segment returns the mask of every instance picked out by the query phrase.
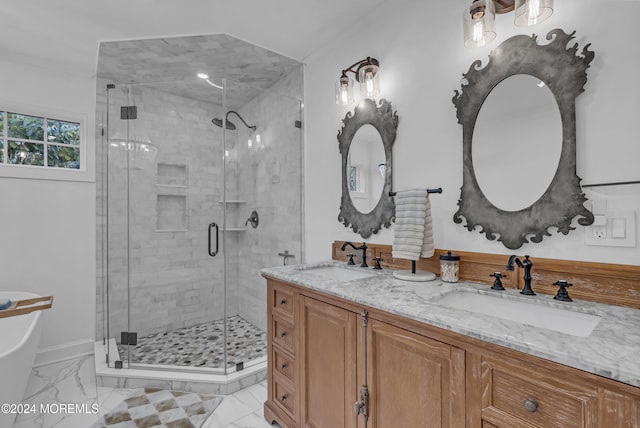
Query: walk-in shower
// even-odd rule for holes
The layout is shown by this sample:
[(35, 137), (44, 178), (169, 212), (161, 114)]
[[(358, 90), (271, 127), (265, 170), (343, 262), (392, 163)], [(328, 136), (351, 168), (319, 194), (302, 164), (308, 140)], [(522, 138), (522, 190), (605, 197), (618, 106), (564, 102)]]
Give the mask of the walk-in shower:
[[(97, 339), (105, 343), (105, 360), (111, 368), (196, 372), (226, 374), (266, 362), (266, 290), (259, 269), (283, 263), (279, 254), (286, 251), (302, 262), (302, 141), (301, 124), (302, 74), (299, 63), (225, 35), (101, 43), (97, 85), (98, 161), (98, 316)], [(147, 141), (158, 149), (154, 159), (129, 149), (133, 140)], [(250, 68), (236, 55), (237, 51), (251, 52), (254, 57)], [(254, 210), (260, 213), (260, 227), (255, 228), (246, 222)], [(195, 76), (199, 70), (207, 70), (212, 86)], [(259, 143), (253, 136), (260, 129)], [(253, 138), (253, 144), (238, 144)]]

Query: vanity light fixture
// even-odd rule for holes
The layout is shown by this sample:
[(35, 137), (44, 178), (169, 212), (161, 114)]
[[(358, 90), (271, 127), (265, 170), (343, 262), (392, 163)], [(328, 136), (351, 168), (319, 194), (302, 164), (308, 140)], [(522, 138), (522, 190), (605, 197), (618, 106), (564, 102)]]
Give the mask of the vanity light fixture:
[(360, 86), (360, 94), (364, 97), (370, 98), (375, 96), (380, 93), (379, 82), (379, 61), (374, 58), (368, 57), (355, 63), (341, 72), (341, 76), (336, 83), (336, 104), (341, 105), (348, 105), (354, 102), (353, 93), (353, 80), (346, 74), (351, 71), (355, 76)]
[(553, 12), (553, 0), (475, 0), (464, 10), (463, 17), (464, 45), (469, 48), (483, 46), (489, 43), (496, 37), (495, 20), (495, 15), (515, 11), (514, 25), (519, 26), (532, 26), (542, 22), (551, 16)]

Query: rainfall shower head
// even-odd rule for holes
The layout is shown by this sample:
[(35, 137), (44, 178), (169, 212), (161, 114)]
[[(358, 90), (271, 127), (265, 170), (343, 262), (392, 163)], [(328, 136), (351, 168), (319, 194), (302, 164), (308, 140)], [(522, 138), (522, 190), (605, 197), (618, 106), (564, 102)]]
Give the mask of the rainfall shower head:
[[(219, 118), (214, 118), (213, 120), (212, 118), (212, 123), (217, 126), (222, 128), (223, 126), (223, 120)], [(236, 126), (232, 122), (227, 120), (226, 123), (226, 129), (229, 130), (236, 130)]]
[[(236, 125), (228, 120), (229, 115), (233, 113), (239, 118), (246, 127), (255, 131), (257, 127), (256, 125), (251, 126), (244, 120), (238, 112), (231, 110), (227, 112), (226, 117), (226, 129), (231, 130), (236, 130)], [(223, 120), (219, 118), (212, 119), (212, 123), (217, 126), (222, 128), (223, 124)]]

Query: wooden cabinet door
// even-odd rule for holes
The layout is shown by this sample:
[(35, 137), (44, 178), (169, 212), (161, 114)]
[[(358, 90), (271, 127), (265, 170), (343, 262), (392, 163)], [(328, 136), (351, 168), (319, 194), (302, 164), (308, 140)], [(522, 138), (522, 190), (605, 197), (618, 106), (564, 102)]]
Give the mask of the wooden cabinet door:
[(370, 416), (368, 427), (379, 428), (397, 427), (410, 428), (420, 428), (437, 427), (456, 428), (465, 426), (465, 354), (462, 350), (374, 319), (369, 319), (367, 331), (367, 372), (370, 404), (369, 409)]
[(599, 390), (599, 427), (616, 428), (635, 428), (640, 427), (640, 394), (637, 393), (633, 395), (602, 389)]
[(300, 384), (302, 426), (312, 428), (354, 428), (356, 424), (356, 417), (353, 410), (353, 405), (357, 399), (356, 370), (356, 332), (358, 315), (326, 303), (303, 296), (300, 303), (300, 333)]

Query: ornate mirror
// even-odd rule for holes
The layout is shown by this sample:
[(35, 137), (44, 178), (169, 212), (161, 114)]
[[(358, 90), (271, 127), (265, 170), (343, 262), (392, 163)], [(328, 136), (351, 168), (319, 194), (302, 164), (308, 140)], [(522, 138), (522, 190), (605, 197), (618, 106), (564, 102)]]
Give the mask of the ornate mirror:
[(352, 113), (348, 112), (343, 120), (343, 126), (338, 135), (339, 149), (342, 156), (342, 193), (340, 211), (338, 218), (346, 227), (351, 227), (355, 233), (359, 233), (365, 239), (378, 232), (382, 226), (389, 228), (395, 214), (395, 202), (389, 194), (391, 190), (392, 162), (392, 147), (396, 137), (398, 117), (387, 100), (381, 99), (377, 107), (373, 99), (364, 99)]
[(566, 235), (572, 230), (571, 223), (576, 216), (580, 225), (586, 226), (593, 223), (593, 214), (584, 207), (585, 197), (580, 186), (581, 179), (576, 175), (576, 134), (575, 99), (584, 89), (587, 79), (586, 71), (594, 57), (587, 44), (578, 55), (578, 46), (566, 47), (576, 32), (569, 35), (559, 28), (547, 33), (548, 45), (537, 44), (537, 36), (520, 35), (509, 38), (490, 54), (488, 63), (481, 68), (481, 61), (475, 61), (463, 76), (468, 83), (461, 86), (462, 92), (455, 91), (453, 102), (456, 107), (458, 121), (463, 127), (463, 181), (458, 209), (453, 218), (454, 222), (460, 224), (465, 218), (467, 230), (472, 231), (479, 225), (488, 240), (500, 240), (508, 249), (516, 249), (528, 242), (540, 243), (551, 227)]

